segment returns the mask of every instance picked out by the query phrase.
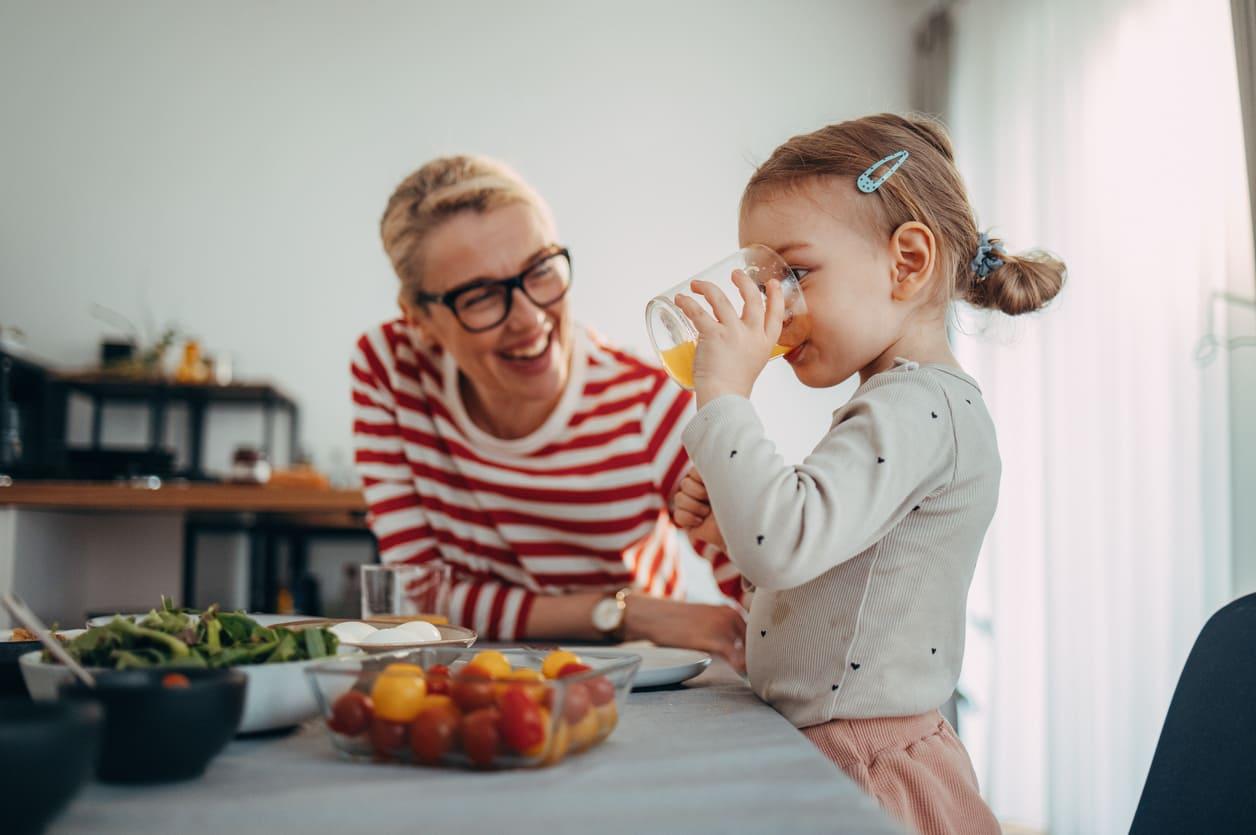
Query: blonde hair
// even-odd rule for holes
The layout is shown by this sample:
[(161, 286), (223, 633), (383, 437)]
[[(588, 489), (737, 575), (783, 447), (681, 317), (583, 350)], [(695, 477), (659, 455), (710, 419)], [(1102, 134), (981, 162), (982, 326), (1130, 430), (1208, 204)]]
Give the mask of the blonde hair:
[[(797, 186), (816, 178), (837, 177), (849, 180), (852, 194), (866, 206), (875, 229), (888, 238), (901, 225), (912, 220), (927, 226), (937, 239), (942, 290), (947, 301), (958, 298), (980, 308), (996, 309), (1012, 316), (1039, 310), (1058, 294), (1067, 278), (1064, 262), (1040, 249), (1015, 255), (998, 252), (1003, 263), (980, 279), (970, 265), (982, 240), (944, 126), (928, 116), (881, 114), (831, 125), (786, 141), (756, 170), (743, 193), (743, 207), (772, 192)], [(855, 192), (854, 180), (878, 160), (901, 149), (909, 152), (908, 160), (871, 195)], [(1002, 240), (991, 236), (988, 241), (1002, 248)]]
[(484, 213), (499, 207), (522, 203), (534, 206), (547, 220), (551, 220), (548, 206), (522, 178), (505, 164), (489, 158), (472, 155), (458, 155), (433, 159), (404, 179), (390, 197), (380, 222), (382, 242), (397, 275), (403, 284), (416, 287), (422, 282), (421, 247), (429, 234), (451, 217), (462, 212)]

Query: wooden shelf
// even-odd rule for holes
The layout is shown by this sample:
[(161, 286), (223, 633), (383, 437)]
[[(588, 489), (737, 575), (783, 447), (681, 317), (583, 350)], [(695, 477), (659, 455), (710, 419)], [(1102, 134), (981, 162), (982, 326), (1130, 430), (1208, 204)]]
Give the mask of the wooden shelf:
[(0, 488), (0, 506), (37, 508), (121, 511), (176, 511), (283, 513), (364, 513), (366, 509), (361, 492), (354, 490), (332, 490), (298, 487), (276, 487), (228, 484), (165, 484), (157, 489), (138, 488), (123, 484), (55, 481), (15, 481), (12, 485)]

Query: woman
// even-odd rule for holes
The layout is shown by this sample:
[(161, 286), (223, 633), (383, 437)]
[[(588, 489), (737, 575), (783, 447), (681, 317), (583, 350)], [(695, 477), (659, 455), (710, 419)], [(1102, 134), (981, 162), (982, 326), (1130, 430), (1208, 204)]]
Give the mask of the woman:
[[(450, 617), (492, 639), (638, 639), (718, 653), (743, 668), (745, 622), (736, 607), (685, 603), (669, 501), (689, 465), (680, 437), (692, 400), (660, 371), (606, 344), (571, 320), (567, 292), (572, 279), (570, 256), (559, 241), (550, 212), (543, 200), (511, 170), (489, 159), (461, 156), (433, 160), (402, 182), (389, 201), (381, 223), (383, 243), (401, 283), (401, 316), (362, 335), (352, 363), (356, 461), (384, 562), (446, 561), (456, 570)], [(699, 542), (698, 550), (712, 562), (720, 589), (732, 598), (740, 595), (740, 579), (724, 554)]]

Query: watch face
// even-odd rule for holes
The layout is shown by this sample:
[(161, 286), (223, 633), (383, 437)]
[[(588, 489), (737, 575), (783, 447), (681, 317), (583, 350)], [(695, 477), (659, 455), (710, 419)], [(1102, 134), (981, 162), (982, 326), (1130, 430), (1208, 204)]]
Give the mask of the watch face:
[(592, 617), (594, 627), (600, 631), (605, 632), (613, 631), (619, 626), (622, 616), (621, 610), (616, 600), (607, 598), (598, 602), (593, 610)]

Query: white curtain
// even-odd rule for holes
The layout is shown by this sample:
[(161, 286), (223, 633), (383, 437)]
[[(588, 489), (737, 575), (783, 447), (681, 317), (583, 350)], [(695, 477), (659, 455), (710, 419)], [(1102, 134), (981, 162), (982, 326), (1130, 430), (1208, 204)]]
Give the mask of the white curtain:
[(1219, 0), (969, 0), (956, 6), (950, 121), (958, 156), (982, 227), (992, 226), (1016, 250), (1040, 245), (1061, 255), (1070, 267), (1070, 283), (1052, 310), (1026, 321), (964, 314), (959, 322), (961, 359), (982, 383), (997, 423), (1005, 468), (999, 508), (974, 583), (968, 659), (961, 687), (972, 702), (960, 721), (988, 796), (998, 816), (1058, 833), (1113, 833), (1127, 831), (1182, 663), (1203, 621), (1231, 595), (1226, 356), (1203, 367), (1193, 359), (1212, 298), (1236, 274), (1251, 275), (1251, 234), (1229, 8)]

